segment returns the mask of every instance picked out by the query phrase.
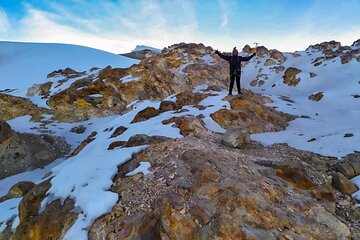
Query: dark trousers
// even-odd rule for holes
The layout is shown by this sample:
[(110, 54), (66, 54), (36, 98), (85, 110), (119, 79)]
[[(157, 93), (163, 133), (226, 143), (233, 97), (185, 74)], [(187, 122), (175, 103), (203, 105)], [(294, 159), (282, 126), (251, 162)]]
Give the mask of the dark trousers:
[(232, 91), (235, 79), (236, 79), (236, 83), (239, 95), (241, 93), (240, 82), (241, 73), (238, 69), (238, 71), (234, 70), (230, 70), (230, 83), (229, 94), (232, 94)]

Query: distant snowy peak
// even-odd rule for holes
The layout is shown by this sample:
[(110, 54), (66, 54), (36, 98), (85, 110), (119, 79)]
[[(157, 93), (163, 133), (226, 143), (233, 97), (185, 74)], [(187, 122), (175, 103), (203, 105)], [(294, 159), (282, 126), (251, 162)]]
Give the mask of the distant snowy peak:
[(130, 52), (133, 52), (147, 50), (157, 53), (160, 53), (161, 51), (161, 49), (154, 48), (149, 46), (143, 45), (138, 45)]

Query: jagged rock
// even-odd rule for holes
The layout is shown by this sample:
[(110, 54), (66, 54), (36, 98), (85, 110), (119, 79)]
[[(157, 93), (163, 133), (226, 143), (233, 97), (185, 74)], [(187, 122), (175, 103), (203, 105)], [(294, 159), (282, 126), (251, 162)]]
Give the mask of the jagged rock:
[(19, 216), (20, 222), (11, 238), (15, 240), (31, 239), (35, 240), (52, 239), (63, 239), (66, 232), (75, 221), (77, 217), (77, 213), (74, 212), (74, 201), (70, 199), (66, 199), (62, 205), (60, 199), (54, 201), (49, 204), (42, 213), (39, 212), (42, 200), (45, 198), (47, 190), (51, 187), (49, 180), (36, 186), (25, 195), (19, 206)]
[(163, 101), (160, 103), (159, 112), (162, 112), (171, 111), (178, 110), (180, 108), (176, 102), (170, 101)]
[(39, 120), (41, 115), (44, 114), (50, 114), (51, 110), (44, 108), (39, 107), (28, 100), (24, 98), (8, 95), (9, 94), (0, 93), (0, 120), (4, 120), (5, 121), (18, 117), (27, 115), (31, 115), (33, 120)]
[(43, 84), (36, 84), (31, 87), (27, 90), (27, 96), (33, 96), (38, 95), (47, 97), (48, 95), (49, 97), (50, 92), (49, 92), (51, 88), (53, 83), (51, 81)]
[(112, 138), (116, 137), (124, 133), (128, 128), (127, 128), (123, 126), (120, 126), (116, 128), (112, 134), (111, 137)]
[(158, 115), (159, 115), (159, 111), (153, 107), (146, 107), (146, 108), (138, 112), (134, 118), (131, 123), (134, 123), (148, 120), (149, 119)]
[(112, 150), (117, 147), (121, 147), (125, 145), (126, 145), (127, 142), (125, 141), (114, 141), (116, 142), (112, 142), (108, 147), (107, 150)]
[(42, 134), (42, 135), (29, 134), (25, 133), (18, 133), (14, 132), (5, 140), (0, 145), (0, 179), (22, 172), (44, 167), (56, 159), (65, 155), (69, 150), (69, 145), (61, 138)]
[(173, 117), (169, 119), (163, 120), (162, 123), (165, 124), (175, 123), (174, 127), (176, 127), (180, 129), (180, 133), (184, 136), (188, 136), (190, 134), (201, 135), (208, 131), (206, 129), (204, 126), (204, 122), (200, 119), (196, 117), (194, 117), (190, 115), (183, 115), (185, 116), (177, 117)]
[(315, 184), (311, 181), (307, 173), (301, 168), (296, 168), (289, 166), (281, 166), (277, 168), (276, 169), (276, 174), (282, 178), (289, 182), (294, 186), (301, 189), (310, 189), (310, 190), (315, 188)]
[(302, 71), (298, 69), (293, 67), (288, 67), (290, 68), (287, 68), (283, 76), (283, 83), (287, 84), (289, 86), (295, 86), (299, 83), (301, 79), (299, 78), (297, 78), (297, 74), (298, 74)]
[(317, 92), (319, 93), (315, 93), (309, 96), (308, 99), (314, 101), (320, 101), (323, 97), (323, 95), (324, 97), (323, 92)]
[(127, 147), (131, 147), (143, 145), (152, 145), (157, 144), (161, 142), (169, 140), (170, 138), (162, 136), (148, 136), (144, 134), (138, 134), (131, 136), (125, 146)]
[(262, 46), (258, 46), (256, 49), (256, 55), (260, 57), (262, 57), (266, 55), (269, 55), (269, 51), (266, 47)]
[(1, 197), (0, 198), (0, 202), (2, 202), (12, 198), (17, 198), (22, 197), (32, 189), (35, 185), (33, 182), (29, 181), (22, 181), (13, 185), (5, 196)]
[(91, 133), (86, 139), (81, 142), (77, 148), (73, 150), (74, 151), (70, 153), (67, 157), (68, 158), (72, 157), (76, 155), (87, 145), (94, 140), (95, 140), (95, 136), (97, 135), (97, 132), (95, 131)]
[(239, 128), (235, 129), (231, 129), (227, 130), (222, 139), (223, 142), (228, 145), (232, 147), (239, 148), (243, 147), (245, 145), (250, 143), (250, 136), (248, 130), (243, 128)]
[(274, 65), (277, 63), (272, 59), (267, 59), (265, 63), (263, 64), (266, 66)]
[(340, 173), (336, 173), (336, 172), (331, 174), (332, 178), (333, 178), (332, 185), (335, 189), (339, 190), (341, 193), (345, 194), (350, 195), (358, 190), (356, 186), (349, 180), (343, 175)]
[(79, 125), (79, 126), (71, 128), (71, 129), (70, 131), (75, 133), (80, 134), (84, 133), (86, 131), (86, 127), (83, 125)]
[(341, 161), (334, 166), (334, 170), (340, 173), (347, 178), (350, 179), (360, 174), (360, 172), (356, 172), (354, 168), (355, 165), (357, 170), (360, 168), (356, 166), (358, 165), (356, 164), (351, 164), (351, 162), (349, 161)]
[(275, 59), (281, 63), (282, 63), (286, 61), (286, 59), (283, 54), (279, 51), (275, 49), (271, 49), (273, 50), (269, 50), (270, 56), (271, 58)]

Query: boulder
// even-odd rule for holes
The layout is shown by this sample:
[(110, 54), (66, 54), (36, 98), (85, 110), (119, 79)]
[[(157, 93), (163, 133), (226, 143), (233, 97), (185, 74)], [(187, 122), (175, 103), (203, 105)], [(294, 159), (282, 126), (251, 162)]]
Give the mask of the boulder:
[(270, 57), (280, 62), (281, 63), (285, 62), (286, 60), (286, 59), (282, 53), (282, 52), (279, 51), (275, 49), (273, 49), (269, 51), (270, 55)]
[(170, 111), (178, 110), (180, 108), (176, 102), (170, 101), (165, 101), (165, 100), (160, 103), (159, 112), (163, 112)]
[[(347, 178), (350, 179), (360, 174), (360, 172), (356, 172), (353, 166), (356, 164), (352, 164), (348, 161), (341, 161), (334, 166), (334, 170), (340, 173)], [(357, 168), (358, 170), (358, 167)]]
[(185, 116), (177, 117), (173, 117), (169, 119), (163, 120), (162, 123), (165, 124), (175, 123), (174, 127), (176, 127), (180, 129), (180, 133), (184, 136), (188, 136), (190, 134), (200, 135), (204, 135), (207, 131), (204, 125), (205, 125), (203, 121), (200, 118), (189, 115), (183, 115)]
[(127, 129), (127, 128), (123, 126), (120, 126), (116, 128), (112, 134), (111, 137), (112, 138), (116, 137), (124, 133)]
[(272, 59), (267, 59), (265, 63), (263, 64), (266, 66), (274, 65), (277, 63)]
[(244, 128), (237, 128), (235, 129), (228, 129), (225, 133), (222, 138), (222, 140), (226, 145), (237, 148), (241, 148), (245, 146), (250, 143), (250, 135), (248, 130)]
[(86, 127), (84, 125), (80, 125), (75, 127), (74, 127), (70, 129), (70, 132), (75, 132), (73, 133), (81, 134), (85, 132), (86, 131)]
[(146, 107), (146, 108), (138, 112), (134, 118), (131, 123), (134, 123), (148, 120), (149, 119), (158, 115), (159, 115), (159, 111), (153, 107)]
[(298, 74), (302, 71), (294, 67), (290, 67), (288, 68), (287, 68), (283, 76), (283, 83), (287, 84), (289, 86), (295, 86), (299, 83), (301, 79), (297, 77), (297, 73)]
[(314, 101), (320, 101), (323, 97), (323, 95), (324, 97), (323, 92), (317, 92), (319, 93), (315, 93), (309, 96), (308, 99)]
[(356, 186), (342, 174), (340, 173), (335, 172), (331, 174), (332, 178), (332, 186), (343, 194), (350, 195), (358, 190)]
[(145, 145), (152, 145), (157, 144), (170, 139), (170, 138), (162, 136), (150, 136), (143, 134), (136, 134), (132, 136), (131, 136), (125, 146), (127, 147), (131, 147)]

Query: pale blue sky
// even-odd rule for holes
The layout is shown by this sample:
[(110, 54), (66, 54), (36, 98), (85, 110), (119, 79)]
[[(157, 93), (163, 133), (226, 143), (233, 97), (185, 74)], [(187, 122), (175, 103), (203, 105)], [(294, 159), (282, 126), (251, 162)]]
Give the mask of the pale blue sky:
[(270, 48), (276, 48), (283, 51), (303, 50), (309, 45), (323, 41), (336, 40), (340, 41), (344, 44), (350, 44), (360, 37), (360, 0), (237, 0), (196, 0), (192, 1), (180, 0), (66, 0), (59, 1), (44, 0), (0, 0), (0, 40), (15, 41), (54, 42), (69, 43), (89, 46), (117, 53), (131, 50), (138, 44), (143, 44), (161, 48), (177, 42), (201, 42), (224, 51), (229, 50), (234, 46), (241, 48), (248, 43), (258, 42)]

